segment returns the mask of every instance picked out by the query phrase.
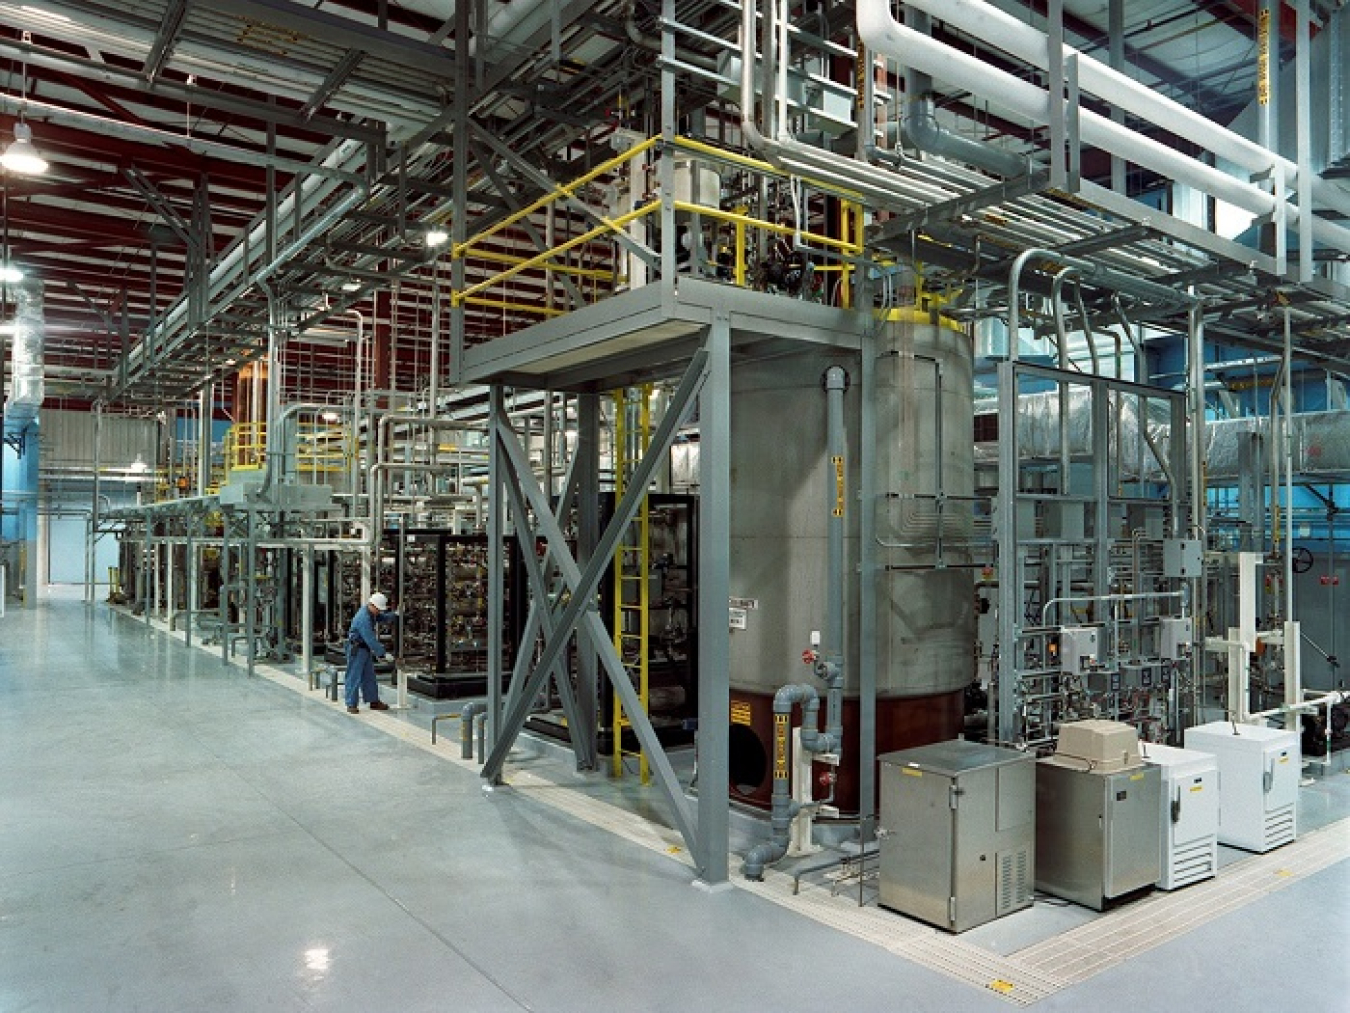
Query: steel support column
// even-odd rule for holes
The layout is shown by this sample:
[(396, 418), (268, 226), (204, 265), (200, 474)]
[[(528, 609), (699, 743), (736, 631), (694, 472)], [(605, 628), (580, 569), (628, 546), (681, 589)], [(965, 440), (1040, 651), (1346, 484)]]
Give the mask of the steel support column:
[(494, 404), (492, 423), (492, 459), (499, 459), (536, 516), (541, 532), (556, 549), (557, 563), (571, 595), (555, 622), (555, 635), (545, 643), (525, 685), (519, 689), (484, 766), (483, 777), (492, 783), (499, 777), (505, 758), (524, 724), (532, 696), (538, 692), (574, 632), (580, 632), (598, 656), (629, 717), (638, 740), (648, 754), (657, 779), (670, 804), (671, 818), (692, 851), (696, 844), (692, 815), (677, 778), (595, 608), (594, 597), (601, 577), (644, 495), (657, 465), (665, 457), (679, 427), (691, 411), (695, 399), (706, 378), (707, 351), (700, 351), (694, 356), (647, 451), (635, 469), (629, 489), (617, 505), (584, 572), (567, 549), (565, 536), (554, 520), (548, 498), (533, 475), (528, 458), (501, 403)]
[(716, 311), (707, 341), (710, 374), (700, 397), (698, 612), (698, 721), (697, 758), (699, 774), (698, 833), (695, 858), (701, 881), (709, 886), (728, 882), (729, 746), (730, 705), (729, 692), (730, 638), (728, 612), (730, 592), (729, 562), (730, 526), (730, 322), (724, 310)]

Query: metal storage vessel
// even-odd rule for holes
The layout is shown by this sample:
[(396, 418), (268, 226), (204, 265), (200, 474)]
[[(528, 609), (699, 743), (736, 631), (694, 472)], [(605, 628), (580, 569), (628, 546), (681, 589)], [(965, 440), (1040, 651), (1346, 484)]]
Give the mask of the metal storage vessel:
[[(744, 628), (733, 628), (731, 646), (731, 777), (733, 797), (765, 804), (771, 789), (772, 696), (781, 685), (814, 680), (800, 660), (812, 631), (825, 628), (830, 475), (823, 375), (829, 366), (842, 365), (852, 380), (844, 397), (848, 442), (844, 498), (847, 644), (844, 712), (845, 742), (835, 800), (844, 811), (857, 810), (858, 631), (858, 456), (861, 413), (857, 356), (824, 349), (734, 364), (732, 378), (730, 594), (743, 606)], [(964, 689), (974, 678), (975, 611), (972, 573), (958, 564), (968, 561), (972, 511), (968, 498), (973, 490), (971, 341), (966, 333), (925, 313), (899, 310), (887, 324), (877, 368), (876, 420), (878, 448), (877, 533), (882, 571), (877, 578), (877, 753), (953, 738), (961, 729)], [(939, 540), (947, 569), (905, 570), (898, 567), (930, 566), (937, 559)], [(959, 499), (935, 506), (937, 493)]]

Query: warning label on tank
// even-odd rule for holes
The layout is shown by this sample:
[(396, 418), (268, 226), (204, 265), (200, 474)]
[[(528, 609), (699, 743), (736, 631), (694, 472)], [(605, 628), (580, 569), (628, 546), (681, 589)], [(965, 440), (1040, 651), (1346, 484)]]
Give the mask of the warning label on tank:
[(732, 701), (730, 709), (731, 724), (750, 725), (752, 721), (752, 712), (750, 703), (745, 701)]

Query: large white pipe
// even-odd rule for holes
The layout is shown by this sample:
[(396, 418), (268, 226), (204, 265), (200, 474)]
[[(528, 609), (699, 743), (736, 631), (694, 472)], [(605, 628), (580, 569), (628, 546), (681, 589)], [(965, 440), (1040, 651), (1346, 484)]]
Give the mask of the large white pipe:
[[(1078, 56), (1079, 88), (1196, 143), (1220, 157), (1256, 174), (1277, 166), (1285, 175), (1287, 191), (1292, 191), (1297, 175), (1297, 164), (1169, 98), (1069, 45), (1063, 46), (1065, 57)], [(907, 5), (926, 12), (1044, 71), (1050, 66), (1050, 40), (1045, 33), (982, 0), (907, 0)], [(1315, 204), (1350, 215), (1350, 193), (1333, 183), (1316, 177), (1314, 184)], [(859, 22), (865, 8), (886, 7), (868, 0), (859, 0)]]
[[(916, 69), (969, 91), (1006, 110), (1038, 123), (1049, 123), (1051, 108), (1049, 93), (1006, 72), (934, 40), (893, 20), (887, 0), (859, 0), (857, 18), (860, 36), (870, 48)], [(1091, 111), (1082, 108), (1078, 112), (1082, 140), (1193, 187), (1260, 216), (1274, 213), (1276, 206), (1275, 196), (1144, 136)], [(1350, 253), (1350, 230), (1316, 217), (1313, 223), (1314, 239)]]

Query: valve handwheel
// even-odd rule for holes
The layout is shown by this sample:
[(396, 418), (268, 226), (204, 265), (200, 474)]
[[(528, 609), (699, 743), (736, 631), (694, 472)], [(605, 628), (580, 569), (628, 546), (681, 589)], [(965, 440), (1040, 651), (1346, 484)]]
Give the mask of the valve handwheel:
[(1292, 551), (1292, 570), (1296, 573), (1304, 573), (1310, 570), (1314, 564), (1314, 558), (1312, 552), (1305, 546), (1297, 546)]

